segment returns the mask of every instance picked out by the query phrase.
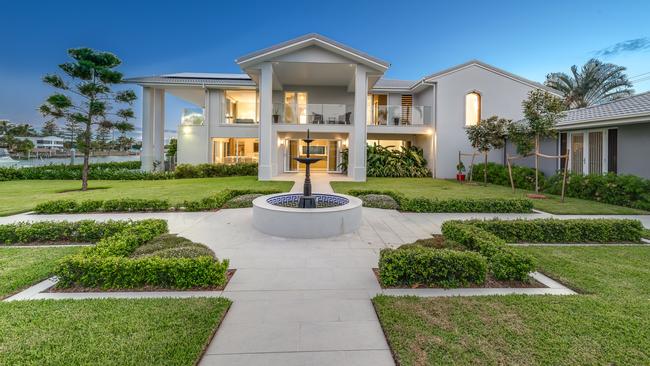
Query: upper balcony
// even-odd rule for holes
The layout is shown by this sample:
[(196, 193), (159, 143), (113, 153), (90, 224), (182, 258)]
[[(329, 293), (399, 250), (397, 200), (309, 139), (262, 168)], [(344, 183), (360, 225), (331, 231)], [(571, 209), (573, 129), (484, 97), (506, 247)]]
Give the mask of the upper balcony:
[(353, 122), (353, 105), (349, 104), (320, 104), (282, 103), (273, 103), (273, 113), (272, 117), (273, 123), (284, 124), (301, 124), (305, 125), (309, 124), (330, 125), (351, 125)]
[(367, 115), (367, 124), (373, 126), (390, 126), (394, 127), (403, 126), (429, 126), (433, 120), (432, 111), (432, 106), (413, 106), (391, 105), (376, 105), (369, 108)]

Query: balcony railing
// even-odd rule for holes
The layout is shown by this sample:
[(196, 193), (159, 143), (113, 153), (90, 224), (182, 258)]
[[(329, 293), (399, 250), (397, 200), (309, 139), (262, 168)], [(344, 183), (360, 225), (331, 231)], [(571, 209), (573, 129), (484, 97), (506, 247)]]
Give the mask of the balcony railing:
[(380, 105), (369, 108), (367, 122), (368, 125), (388, 126), (415, 126), (428, 124), (432, 122), (432, 106), (412, 106), (390, 105)]
[(273, 103), (273, 113), (272, 118), (274, 123), (295, 124), (328, 124), (349, 125), (353, 123), (353, 105), (339, 104), (301, 104), (279, 103)]

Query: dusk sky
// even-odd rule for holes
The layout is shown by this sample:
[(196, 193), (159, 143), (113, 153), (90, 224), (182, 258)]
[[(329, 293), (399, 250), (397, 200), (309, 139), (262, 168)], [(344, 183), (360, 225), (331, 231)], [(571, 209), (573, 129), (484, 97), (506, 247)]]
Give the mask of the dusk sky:
[[(115, 53), (124, 62), (119, 69), (128, 77), (181, 72), (241, 72), (233, 60), (247, 53), (311, 32), (316, 32), (390, 62), (386, 78), (415, 79), (472, 59), (478, 59), (530, 79), (543, 82), (548, 72), (569, 71), (571, 64), (581, 65), (590, 58), (595, 57), (627, 67), (637, 93), (650, 90), (650, 1), (482, 1), (418, 1), (289, 1), (203, 2), (186, 0), (181, 2), (97, 1), (4, 1), (0, 14), (0, 118), (19, 123), (41, 124), (44, 120), (35, 109), (53, 91), (41, 82), (42, 75), (58, 71), (57, 65), (68, 60), (66, 49), (83, 46)], [(176, 129), (184, 103), (168, 95), (166, 117), (167, 128)], [(135, 125), (140, 126), (141, 106), (137, 103)], [(132, 86), (140, 96), (140, 87)]]

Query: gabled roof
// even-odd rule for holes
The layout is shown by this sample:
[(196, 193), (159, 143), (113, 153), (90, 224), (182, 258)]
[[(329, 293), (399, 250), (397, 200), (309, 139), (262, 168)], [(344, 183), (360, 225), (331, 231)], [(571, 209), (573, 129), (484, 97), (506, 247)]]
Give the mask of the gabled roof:
[(377, 81), (378, 82), (374, 85), (374, 89), (409, 89), (418, 81), (410, 80), (385, 79), (382, 78)]
[(275, 55), (283, 54), (312, 45), (317, 45), (329, 50), (336, 52), (374, 67), (385, 70), (390, 66), (390, 63), (374, 57), (368, 54), (348, 46), (316, 33), (310, 33), (305, 35), (245, 55), (235, 60), (237, 64), (243, 67), (251, 63), (265, 60)]
[(558, 128), (567, 128), (586, 127), (589, 125), (612, 125), (624, 123), (650, 121), (650, 92), (646, 92), (621, 99), (593, 106), (577, 109), (567, 111), (566, 116), (557, 123)]
[(477, 66), (509, 78), (527, 85), (533, 87), (541, 89), (555, 95), (561, 96), (560, 92), (543, 84), (527, 79), (504, 70), (475, 59), (435, 73), (427, 76), (422, 79), (424, 81), (430, 82), (450, 74), (471, 66)]

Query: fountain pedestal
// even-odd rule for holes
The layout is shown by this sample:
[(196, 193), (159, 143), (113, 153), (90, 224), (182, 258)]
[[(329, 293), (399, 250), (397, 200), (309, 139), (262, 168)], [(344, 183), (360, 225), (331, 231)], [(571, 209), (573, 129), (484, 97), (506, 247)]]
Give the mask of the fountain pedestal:
[(293, 158), (297, 161), (302, 163), (306, 165), (305, 174), (305, 179), (303, 187), (303, 196), (300, 198), (298, 206), (300, 208), (316, 208), (317, 204), (316, 197), (312, 196), (312, 189), (310, 175), (310, 165), (323, 159), (321, 158), (314, 158), (310, 157), (310, 145), (313, 140), (314, 139), (310, 139), (310, 132), (308, 128), (307, 133), (307, 138), (302, 140), (307, 143), (307, 152), (306, 157), (299, 157)]

